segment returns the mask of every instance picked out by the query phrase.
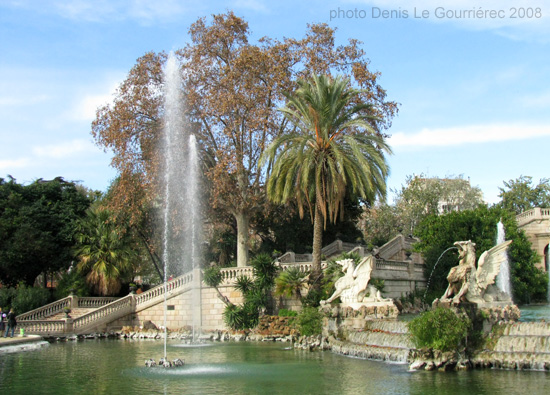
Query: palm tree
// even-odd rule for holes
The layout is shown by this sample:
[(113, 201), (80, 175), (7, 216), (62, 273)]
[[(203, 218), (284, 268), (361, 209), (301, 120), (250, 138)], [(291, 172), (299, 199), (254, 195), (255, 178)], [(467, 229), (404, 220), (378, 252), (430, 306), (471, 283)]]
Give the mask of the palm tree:
[(276, 295), (285, 296), (289, 298), (296, 296), (300, 301), (302, 298), (302, 290), (308, 274), (304, 272), (300, 271), (299, 267), (290, 267), (285, 271), (281, 272), (275, 280), (276, 287), (275, 292)]
[(371, 115), (373, 111), (372, 105), (362, 102), (360, 97), (363, 92), (352, 88), (348, 80), (340, 77), (314, 76), (311, 81), (299, 80), (296, 92), (292, 95), (287, 95), (287, 106), (280, 110), (295, 127), (291, 133), (284, 134), (272, 142), (261, 157), (261, 163), (268, 162), (270, 170), (266, 184), (268, 198), (277, 203), (285, 203), (294, 198), (297, 200), (300, 216), (303, 217), (305, 205), (309, 209), (314, 226), (312, 274), (310, 278), (314, 289), (319, 289), (322, 274), (321, 263), (322, 234), (328, 220), (335, 222), (338, 215), (342, 216), (344, 198), (346, 193), (372, 202), (377, 196), (385, 196), (386, 180), (389, 170), (384, 154), (391, 154), (390, 148), (374, 128), (378, 119)]
[(88, 283), (93, 287), (95, 292), (102, 295), (114, 295), (120, 290), (122, 277), (131, 267), (134, 254), (131, 248), (126, 235), (121, 232), (112, 221), (109, 211), (93, 208), (87, 211), (87, 215), (78, 225), (76, 236), (77, 244), (76, 255), (79, 260), (77, 267), (78, 270), (87, 274), (86, 278)]

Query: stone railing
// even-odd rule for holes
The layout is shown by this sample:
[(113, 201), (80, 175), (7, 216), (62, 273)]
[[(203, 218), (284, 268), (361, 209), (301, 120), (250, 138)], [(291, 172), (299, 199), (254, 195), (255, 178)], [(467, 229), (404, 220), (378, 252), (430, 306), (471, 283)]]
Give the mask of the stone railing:
[(62, 334), (66, 332), (66, 322), (70, 319), (62, 319), (60, 320), (23, 320), (17, 322), (17, 330), (22, 329), (26, 333), (33, 333), (45, 335), (51, 335)]
[(305, 262), (311, 262), (312, 260), (312, 254), (296, 254), (293, 252), (289, 251), (284, 254), (280, 257), (279, 256), (278, 261), (281, 263), (286, 263)]
[[(165, 286), (162, 284), (138, 295), (132, 294), (122, 298), (103, 297), (95, 298), (81, 298), (74, 296), (70, 296), (35, 310), (28, 312), (17, 317), (18, 327), (23, 328), (25, 332), (46, 335), (57, 335), (65, 333), (81, 333), (108, 322), (113, 321), (135, 311), (137, 307), (158, 303), (164, 296)], [(169, 293), (182, 292), (188, 289), (193, 280), (193, 271), (167, 282), (166, 288)], [(46, 320), (50, 316), (62, 312), (65, 307), (72, 308), (94, 308), (95, 310), (73, 319), (69, 317), (57, 320)]]
[(357, 244), (353, 243), (343, 242), (340, 240), (335, 240), (335, 241), (326, 246), (322, 248), (322, 254), (328, 257), (344, 252), (350, 251), (357, 247)]
[(98, 308), (105, 305), (117, 300), (119, 298), (115, 297), (79, 297), (78, 300), (78, 306), (76, 307), (85, 308)]
[[(146, 304), (149, 304), (164, 296), (164, 289), (165, 291), (164, 283), (147, 291), (135, 296), (135, 302), (136, 308)], [(193, 281), (193, 271), (178, 277), (171, 280), (166, 283), (166, 289), (169, 293), (177, 290), (182, 292), (186, 290)]]
[(223, 268), (221, 269), (222, 281), (220, 285), (230, 285), (234, 284), (239, 277), (243, 276), (253, 278), (253, 269), (250, 265), (245, 267), (235, 267)]
[(134, 303), (135, 295), (131, 294), (99, 308), (89, 313), (83, 315), (73, 320), (67, 320), (68, 325), (72, 323), (72, 331), (71, 331), (70, 327), (65, 329), (67, 332), (74, 332), (78, 333), (86, 329), (91, 326), (95, 326), (108, 317), (110, 321), (130, 313), (134, 310)]
[(524, 212), (516, 216), (516, 220), (519, 227), (535, 220), (550, 220), (550, 208), (534, 208)]
[(65, 307), (71, 308), (72, 302), (72, 297), (67, 297), (36, 309), (17, 316), (16, 319), (18, 322), (32, 320), (42, 320), (48, 317), (56, 314), (62, 312)]

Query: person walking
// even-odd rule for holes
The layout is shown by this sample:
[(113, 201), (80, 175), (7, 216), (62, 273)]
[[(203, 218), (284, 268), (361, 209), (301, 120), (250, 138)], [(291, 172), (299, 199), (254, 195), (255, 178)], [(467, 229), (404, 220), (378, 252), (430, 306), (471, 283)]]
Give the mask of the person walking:
[(14, 335), (15, 328), (17, 324), (16, 320), (16, 316), (13, 310), (13, 308), (12, 307), (7, 315), (7, 326), (5, 332), (4, 337), (7, 337), (10, 330), (11, 328), (11, 337), (15, 336)]
[(1, 307), (0, 308), (0, 334), (4, 332), (5, 328), (5, 324), (4, 324), (6, 316), (6, 315), (3, 311)]

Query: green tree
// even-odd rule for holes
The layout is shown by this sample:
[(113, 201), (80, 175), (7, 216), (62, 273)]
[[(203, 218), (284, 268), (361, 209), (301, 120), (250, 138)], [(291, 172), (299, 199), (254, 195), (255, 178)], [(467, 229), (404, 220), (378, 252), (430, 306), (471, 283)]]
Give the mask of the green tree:
[(523, 175), (518, 178), (504, 183), (504, 188), (499, 188), (501, 201), (498, 205), (503, 208), (518, 214), (536, 207), (541, 207), (545, 208), (550, 207), (550, 179), (542, 178), (536, 186), (532, 185), (533, 183), (532, 177)]
[(275, 294), (280, 296), (284, 296), (290, 298), (294, 296), (301, 300), (303, 287), (305, 284), (308, 273), (300, 271), (300, 267), (290, 267), (285, 271), (281, 272), (275, 280), (276, 287), (275, 290)]
[(445, 178), (429, 178), (421, 174), (416, 176), (408, 176), (405, 184), (398, 190), (394, 190), (395, 195), (394, 204), (387, 204), (383, 202), (379, 202), (372, 208), (365, 210), (362, 222), (362, 227), (367, 244), (371, 246), (381, 246), (398, 234), (413, 234), (416, 227), (424, 218), (430, 215), (439, 215), (454, 211), (471, 210), (483, 203), (482, 192), (479, 187), (472, 187), (466, 178), (449, 176)]
[[(200, 143), (204, 168), (209, 181), (210, 205), (231, 215), (236, 223), (238, 266), (246, 266), (249, 246), (249, 226), (251, 217), (263, 208), (265, 202), (263, 190), (264, 173), (258, 166), (258, 159), (267, 144), (287, 129), (288, 123), (277, 109), (285, 103), (284, 91), (292, 91), (295, 80), (311, 73), (341, 73), (349, 76), (357, 87), (363, 89), (360, 95), (363, 101), (374, 104), (373, 110), (380, 120), (379, 129), (388, 127), (397, 111), (397, 103), (386, 100), (386, 92), (378, 83), (379, 73), (369, 71), (369, 63), (359, 41), (351, 39), (346, 45), (335, 45), (335, 30), (324, 24), (309, 25), (305, 37), (298, 39), (290, 38), (280, 41), (265, 37), (253, 43), (247, 22), (230, 12), (213, 16), (210, 23), (201, 18), (191, 25), (189, 44), (176, 52), (186, 77), (182, 87), (185, 91), (190, 127)], [(92, 126), (92, 133), (100, 146), (113, 152), (113, 165), (121, 175), (111, 207), (116, 211), (129, 211), (132, 219), (141, 208), (152, 204), (158, 192), (160, 155), (158, 144), (163, 124), (162, 116), (163, 86), (162, 68), (166, 58), (165, 54), (148, 53), (139, 59), (119, 88), (113, 104), (101, 107)], [(211, 210), (212, 223), (218, 221), (218, 216)]]
[(115, 295), (120, 291), (122, 280), (131, 273), (134, 253), (127, 233), (119, 230), (113, 221), (109, 211), (92, 208), (87, 213), (87, 217), (80, 221), (76, 237), (77, 245), (75, 254), (79, 261), (77, 266), (78, 270), (86, 274), (87, 281), (93, 288), (96, 293), (102, 295)]
[(538, 260), (537, 254), (532, 250), (531, 245), (523, 231), (518, 229), (514, 214), (498, 207), (479, 206), (476, 210), (468, 210), (460, 212), (454, 212), (444, 215), (431, 215), (425, 218), (416, 229), (416, 234), (422, 241), (415, 246), (425, 257), (425, 275), (430, 278), (429, 301), (442, 296), (448, 284), (446, 278), (451, 268), (458, 264), (458, 258), (456, 250), (451, 250), (441, 257), (442, 253), (457, 241), (470, 240), (476, 243), (476, 251), (477, 259), (485, 251), (493, 247), (496, 243), (497, 231), (497, 224), (501, 219), (504, 225), (507, 240), (513, 240), (508, 251), (511, 273), (513, 295), (515, 303), (527, 303), (531, 301), (546, 300), (547, 277), (535, 266)]
[(60, 177), (50, 181), (40, 179), (28, 185), (19, 184), (11, 176), (8, 181), (0, 178), (0, 281), (5, 285), (15, 285), (22, 281), (31, 287), (40, 273), (47, 275), (69, 267), (72, 260), (73, 237), (77, 220), (83, 216), (91, 201), (73, 182), (68, 182)]
[[(308, 211), (304, 212), (301, 219), (295, 201), (291, 201), (285, 205), (271, 203), (265, 205), (265, 211), (254, 216), (251, 223), (255, 233), (261, 240), (260, 251), (272, 253), (275, 249), (280, 252), (292, 251), (299, 254), (312, 253), (312, 243), (313, 225)], [(361, 242), (363, 238), (362, 232), (358, 226), (359, 219), (363, 211), (363, 205), (360, 200), (352, 198), (347, 192), (344, 202), (344, 218), (336, 223), (328, 223), (323, 235), (325, 245), (337, 239), (352, 243)]]
[(266, 187), (268, 198), (277, 203), (285, 203), (292, 199), (296, 199), (300, 215), (308, 208), (314, 224), (313, 239), (313, 259), (311, 281), (314, 289), (320, 288), (321, 268), (321, 254), (323, 230), (328, 221), (335, 222), (343, 213), (343, 204), (346, 193), (372, 202), (378, 196), (385, 196), (388, 168), (384, 155), (392, 152), (382, 137), (376, 133), (376, 121), (372, 105), (358, 101), (360, 92), (349, 85), (349, 80), (338, 77), (334, 79), (326, 76), (314, 76), (311, 81), (299, 80), (297, 92), (288, 96), (288, 105), (281, 110), (296, 129), (277, 138), (266, 150), (262, 158), (271, 168)]

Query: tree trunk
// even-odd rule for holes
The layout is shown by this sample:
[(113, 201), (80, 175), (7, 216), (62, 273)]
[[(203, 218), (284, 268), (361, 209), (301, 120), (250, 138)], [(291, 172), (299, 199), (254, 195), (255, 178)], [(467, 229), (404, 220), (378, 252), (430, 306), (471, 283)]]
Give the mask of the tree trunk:
[(319, 290), (321, 285), (322, 275), (321, 262), (323, 229), (324, 225), (323, 216), (318, 206), (316, 204), (314, 224), (313, 247), (312, 256), (313, 254), (312, 268), (312, 272), (310, 276), (310, 286), (315, 290)]
[(250, 219), (249, 215), (243, 212), (239, 212), (235, 216), (237, 224), (237, 267), (244, 267), (248, 265), (248, 255), (249, 223)]

